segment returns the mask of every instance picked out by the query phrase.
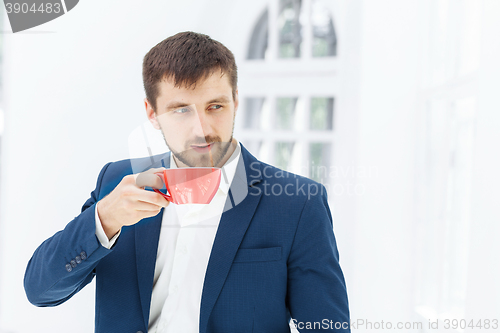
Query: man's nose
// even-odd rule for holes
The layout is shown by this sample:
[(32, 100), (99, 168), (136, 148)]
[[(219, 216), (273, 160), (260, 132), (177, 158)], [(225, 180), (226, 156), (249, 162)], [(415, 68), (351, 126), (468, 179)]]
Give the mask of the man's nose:
[(196, 108), (196, 117), (194, 117), (193, 122), (194, 120), (193, 129), (193, 134), (197, 137), (203, 137), (203, 138), (212, 134), (211, 131), (211, 126), (208, 117), (204, 111), (203, 109)]

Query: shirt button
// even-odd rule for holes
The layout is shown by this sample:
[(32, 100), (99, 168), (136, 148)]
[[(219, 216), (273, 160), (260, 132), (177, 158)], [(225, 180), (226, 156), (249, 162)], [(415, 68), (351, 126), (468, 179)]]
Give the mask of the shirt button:
[(66, 266), (65, 267), (68, 272), (71, 272), (72, 270), (72, 266), (70, 264), (66, 264)]
[(70, 263), (73, 268), (74, 268), (78, 265), (77, 264), (75, 260), (71, 260)]
[(80, 264), (82, 260), (80, 256), (76, 256), (75, 259), (76, 263), (79, 264)]
[(83, 250), (80, 254), (80, 256), (82, 260), (86, 260), (87, 256), (86, 252), (84, 251)]
[(179, 287), (178, 286), (174, 286), (172, 290), (172, 293), (177, 293), (179, 289)]

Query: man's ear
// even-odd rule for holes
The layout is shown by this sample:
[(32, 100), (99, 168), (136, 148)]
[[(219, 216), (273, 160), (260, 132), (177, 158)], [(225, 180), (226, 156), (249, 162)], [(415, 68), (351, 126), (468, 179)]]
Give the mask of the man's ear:
[(157, 120), (156, 114), (153, 107), (147, 98), (144, 99), (144, 100), (147, 116), (152, 125), (155, 129), (160, 130), (160, 126)]

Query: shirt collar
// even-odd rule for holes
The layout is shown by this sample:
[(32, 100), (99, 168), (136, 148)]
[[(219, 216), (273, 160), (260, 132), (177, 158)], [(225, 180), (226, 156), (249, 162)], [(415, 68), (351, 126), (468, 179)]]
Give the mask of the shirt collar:
[[(241, 147), (239, 142), (234, 138), (233, 139), (236, 143), (236, 147), (233, 153), (222, 167), (221, 182), (220, 180), (219, 189), (223, 194), (227, 194), (235, 174), (237, 165), (241, 154)], [(173, 154), (170, 154), (170, 168), (173, 169), (179, 168), (178, 167), (173, 157)]]

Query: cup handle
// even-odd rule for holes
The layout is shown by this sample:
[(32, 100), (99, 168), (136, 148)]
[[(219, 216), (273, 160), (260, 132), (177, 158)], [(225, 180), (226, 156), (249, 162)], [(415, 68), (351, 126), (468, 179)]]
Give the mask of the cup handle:
[[(172, 196), (168, 193), (164, 193), (159, 190), (154, 188), (153, 190), (157, 193), (162, 195), (167, 201), (172, 202), (173, 202), (173, 200)], [(157, 173), (157, 174), (163, 181), (165, 183), (166, 191), (168, 191), (168, 184), (165, 176), (164, 173)]]

